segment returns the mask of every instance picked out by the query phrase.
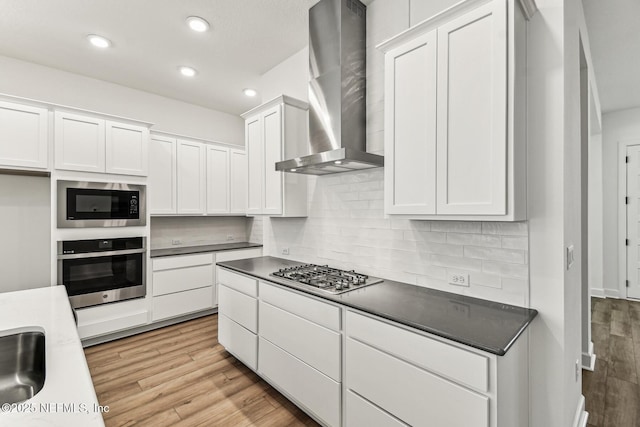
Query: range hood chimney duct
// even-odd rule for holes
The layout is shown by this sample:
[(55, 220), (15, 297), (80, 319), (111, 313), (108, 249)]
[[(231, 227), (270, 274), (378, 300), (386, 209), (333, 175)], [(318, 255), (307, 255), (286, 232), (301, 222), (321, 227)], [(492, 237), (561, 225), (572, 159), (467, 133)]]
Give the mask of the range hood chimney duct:
[(321, 0), (309, 10), (309, 70), (310, 74), (309, 89), (309, 120), (310, 154), (305, 156), (276, 163), (276, 170), (314, 175), (322, 175), (384, 166), (383, 156), (373, 154), (366, 152), (366, 7), (359, 0)]

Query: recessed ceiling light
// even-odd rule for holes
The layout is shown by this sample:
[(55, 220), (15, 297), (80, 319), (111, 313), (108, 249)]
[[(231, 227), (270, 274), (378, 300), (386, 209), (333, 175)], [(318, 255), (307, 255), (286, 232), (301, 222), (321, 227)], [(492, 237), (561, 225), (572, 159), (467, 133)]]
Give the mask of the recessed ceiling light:
[(210, 27), (209, 23), (204, 19), (200, 17), (194, 16), (189, 16), (186, 21), (188, 25), (193, 31), (200, 32), (206, 32)]
[(92, 34), (91, 34), (87, 36), (88, 41), (93, 45), (100, 48), (107, 48), (111, 46), (111, 42), (107, 39), (104, 37), (98, 35)]
[(249, 88), (245, 88), (243, 91), (244, 94), (249, 97), (253, 97), (257, 95), (257, 91), (253, 89)]
[(197, 72), (194, 68), (186, 66), (180, 66), (179, 69), (180, 73), (185, 76), (190, 77), (194, 77), (197, 73)]
[(298, 170), (296, 168), (292, 168), (291, 170), (290, 168), (290, 172), (295, 172)]
[(338, 160), (333, 163), (337, 165), (343, 164), (342, 163), (342, 161)]

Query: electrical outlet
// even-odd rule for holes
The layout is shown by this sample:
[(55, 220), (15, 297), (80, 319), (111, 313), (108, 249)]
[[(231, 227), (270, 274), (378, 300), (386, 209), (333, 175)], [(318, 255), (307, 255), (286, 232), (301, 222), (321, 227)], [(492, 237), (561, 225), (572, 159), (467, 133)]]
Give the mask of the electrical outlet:
[(182, 241), (179, 239), (172, 239), (171, 244), (174, 245), (178, 245), (182, 244)]
[(290, 251), (289, 253), (289, 248), (287, 247), (288, 248), (283, 248), (281, 252), (283, 256), (284, 255), (289, 255)]
[(453, 272), (448, 272), (448, 283), (452, 285), (461, 286), (469, 286), (469, 274), (467, 273)]
[(234, 236), (232, 235), (227, 235), (227, 241), (232, 241), (234, 240)]

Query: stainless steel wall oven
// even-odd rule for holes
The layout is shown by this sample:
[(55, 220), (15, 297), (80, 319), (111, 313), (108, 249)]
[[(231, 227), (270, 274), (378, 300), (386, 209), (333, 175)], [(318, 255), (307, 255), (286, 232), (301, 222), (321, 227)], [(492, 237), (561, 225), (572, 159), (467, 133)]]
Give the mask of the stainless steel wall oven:
[(72, 307), (79, 308), (146, 296), (146, 250), (144, 237), (126, 238), (64, 241), (58, 242), (58, 284), (66, 287)]

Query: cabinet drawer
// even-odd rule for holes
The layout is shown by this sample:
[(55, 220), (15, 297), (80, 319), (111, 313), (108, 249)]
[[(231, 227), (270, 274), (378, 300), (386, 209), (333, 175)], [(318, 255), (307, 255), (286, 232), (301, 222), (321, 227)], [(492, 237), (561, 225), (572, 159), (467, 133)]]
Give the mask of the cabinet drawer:
[(199, 266), (157, 271), (153, 272), (152, 284), (153, 290), (153, 295), (156, 296), (200, 288), (213, 285), (213, 269), (211, 264)]
[(368, 427), (372, 426), (381, 427), (409, 427), (381, 409), (357, 395), (349, 390), (346, 394), (346, 425), (350, 427)]
[(155, 321), (186, 314), (211, 308), (213, 307), (213, 287), (207, 287), (188, 291), (153, 297), (153, 320)]
[(294, 356), (338, 382), (341, 381), (341, 334), (335, 332), (261, 301), (259, 313), (260, 336), (262, 336)]
[(257, 288), (257, 280), (247, 276), (232, 272), (223, 268), (217, 267), (217, 283), (228, 287), (253, 297), (257, 297), (258, 293)]
[(340, 308), (299, 294), (264, 282), (260, 282), (260, 299), (272, 305), (335, 331), (340, 331)]
[(438, 341), (371, 318), (347, 310), (347, 324), (346, 328), (348, 336), (380, 349), (416, 365), (484, 392), (488, 391), (488, 358)]
[(219, 252), (215, 254), (216, 262), (220, 262), (236, 260), (249, 258), (258, 257), (262, 256), (262, 248), (252, 248), (248, 249), (236, 250), (231, 251)]
[(257, 370), (257, 362), (258, 354), (257, 347), (258, 345), (257, 336), (227, 317), (222, 314), (218, 314), (218, 342), (237, 358), (253, 370)]
[(292, 400), (297, 401), (329, 426), (340, 426), (341, 385), (268, 341), (260, 336), (259, 341), (260, 348), (258, 365), (260, 374), (264, 376), (285, 392)]
[(257, 300), (253, 298), (222, 285), (218, 288), (219, 293), (218, 297), (219, 313), (223, 314), (252, 332), (257, 334), (257, 322), (258, 304)]
[(213, 265), (213, 257), (211, 253), (207, 253), (203, 254), (186, 255), (156, 258), (152, 260), (153, 271), (160, 271), (164, 270), (208, 265)]
[(346, 352), (346, 383), (347, 387), (406, 423), (413, 426), (482, 427), (489, 427), (489, 398), (441, 378), (408, 363), (352, 339), (348, 338)]

